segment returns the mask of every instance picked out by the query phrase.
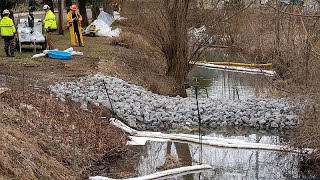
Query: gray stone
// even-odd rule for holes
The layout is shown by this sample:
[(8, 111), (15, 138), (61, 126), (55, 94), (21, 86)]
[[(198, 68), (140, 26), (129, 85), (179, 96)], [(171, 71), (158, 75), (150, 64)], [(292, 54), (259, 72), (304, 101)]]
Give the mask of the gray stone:
[(279, 124), (275, 122), (271, 122), (271, 127), (274, 128), (278, 128), (279, 126)]
[[(108, 91), (112, 100), (112, 104), (117, 114), (124, 119), (131, 119), (131, 121), (145, 121), (154, 124), (164, 124), (173, 123), (178, 125), (185, 124), (192, 126), (197, 126), (198, 120), (198, 113), (194, 98), (189, 97), (187, 98), (162, 96), (154, 94), (145, 90), (141, 87), (129, 84), (124, 81), (119, 79), (98, 74), (93, 76), (83, 77), (78, 81), (58, 84), (49, 86), (50, 93), (62, 100), (69, 98), (75, 101), (84, 103), (89, 102), (97, 106), (100, 105), (110, 108), (110, 104), (107, 97), (103, 86), (101, 82), (103, 78), (107, 82)], [(218, 125), (233, 125), (268, 126), (270, 121), (270, 126), (291, 126), (296, 124), (298, 118), (295, 114), (297, 108), (292, 105), (287, 99), (252, 99), (235, 101), (215, 100), (204, 98), (199, 98), (199, 104), (202, 121), (206, 124), (214, 126)], [(87, 109), (86, 105), (82, 105), (83, 110)]]

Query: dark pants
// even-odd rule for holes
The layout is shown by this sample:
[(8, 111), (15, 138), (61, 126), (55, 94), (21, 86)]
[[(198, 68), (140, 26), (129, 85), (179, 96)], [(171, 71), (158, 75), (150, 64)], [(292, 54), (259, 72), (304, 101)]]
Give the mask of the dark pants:
[(74, 32), (77, 36), (78, 42), (80, 47), (81, 44), (82, 46), (81, 38), (80, 37), (80, 33), (78, 27), (74, 27)]
[(14, 57), (15, 55), (15, 44), (14, 37), (3, 37), (4, 41), (4, 48), (7, 56), (11, 56)]

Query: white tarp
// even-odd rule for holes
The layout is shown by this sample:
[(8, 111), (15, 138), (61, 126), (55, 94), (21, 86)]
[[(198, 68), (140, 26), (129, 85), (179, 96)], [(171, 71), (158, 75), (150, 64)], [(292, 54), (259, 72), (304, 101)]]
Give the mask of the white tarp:
[(154, 141), (161, 142), (165, 142), (169, 141), (168, 139), (152, 138), (147, 137), (143, 137), (129, 136), (130, 140), (131, 141), (127, 141), (127, 145), (131, 145), (138, 146), (145, 145), (147, 141)]
[(20, 42), (34, 42), (38, 43), (41, 42), (45, 42), (45, 38), (43, 34), (42, 33), (42, 23), (37, 21), (41, 20), (39, 19), (35, 19), (34, 29), (33, 27), (33, 29), (29, 27), (28, 28), (28, 24), (27, 20), (23, 19), (21, 19), (19, 24), (17, 26), (17, 30)]
[(121, 31), (119, 28), (117, 28), (114, 30), (112, 30), (110, 26), (109, 26), (103, 21), (98, 19), (94, 21), (87, 27), (86, 32), (89, 32), (89, 29), (90, 25), (95, 25), (97, 29), (96, 36), (112, 37), (116, 37), (120, 35)]
[(103, 11), (100, 11), (100, 13), (98, 17), (97, 16), (97, 20), (100, 20), (107, 24), (108, 26), (112, 26), (110, 25), (116, 20), (111, 15)]
[(112, 31), (111, 25), (114, 21), (114, 18), (109, 14), (103, 11), (101, 11), (97, 19), (92, 22), (86, 29), (85, 32), (88, 33), (90, 32), (89, 27), (90, 29), (90, 25), (95, 25), (97, 30), (96, 34), (95, 34), (96, 36), (111, 37), (116, 37), (120, 35), (121, 31), (121, 29), (117, 28), (113, 30)]

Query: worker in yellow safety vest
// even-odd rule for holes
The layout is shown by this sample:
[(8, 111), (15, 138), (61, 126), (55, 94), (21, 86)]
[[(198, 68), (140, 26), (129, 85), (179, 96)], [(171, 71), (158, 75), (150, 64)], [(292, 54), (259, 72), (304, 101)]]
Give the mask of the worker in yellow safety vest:
[(50, 50), (54, 49), (54, 45), (52, 39), (52, 32), (56, 31), (57, 30), (57, 26), (55, 14), (51, 11), (49, 6), (44, 4), (43, 9), (46, 13), (45, 14), (45, 19), (43, 20), (44, 26), (46, 33), (46, 39), (48, 46)]
[(72, 45), (77, 45), (77, 42), (79, 46), (84, 46), (84, 43), (82, 33), (82, 24), (81, 26), (82, 17), (79, 12), (76, 6), (74, 5), (73, 4), (70, 8), (70, 10), (67, 15), (67, 26), (69, 29), (70, 33), (70, 37)]
[(13, 57), (15, 56), (15, 39), (16, 29), (12, 19), (10, 18), (9, 17), (10, 13), (9, 10), (5, 9), (2, 14), (3, 14), (3, 17), (0, 22), (0, 29), (1, 35), (4, 40), (4, 44), (5, 44), (4, 48), (7, 56), (10, 57), (10, 56)]

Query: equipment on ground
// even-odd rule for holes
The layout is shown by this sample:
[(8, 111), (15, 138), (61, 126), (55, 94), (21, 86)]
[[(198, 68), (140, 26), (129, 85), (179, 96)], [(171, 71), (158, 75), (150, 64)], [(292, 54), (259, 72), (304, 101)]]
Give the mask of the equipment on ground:
[[(33, 0), (29, 0), (29, 14), (27, 19), (20, 19), (20, 21), (18, 25), (17, 26), (17, 32), (16, 47), (21, 53), (22, 45), (28, 45), (33, 48), (35, 53), (37, 45), (41, 46), (42, 50), (46, 50), (47, 44), (46, 39), (42, 32), (42, 20), (40, 19), (35, 19), (33, 13), (35, 10), (35, 6), (34, 8), (35, 1)], [(43, 9), (46, 9), (51, 8), (48, 5), (44, 5)]]
[(67, 60), (71, 59), (71, 55), (72, 56), (70, 52), (55, 50), (51, 50), (49, 51), (48, 52), (48, 56), (53, 59), (66, 60)]
[(94, 36), (92, 37), (96, 36), (96, 34), (98, 31), (96, 25), (92, 24), (89, 26), (89, 30), (86, 34), (86, 35), (90, 36)]

